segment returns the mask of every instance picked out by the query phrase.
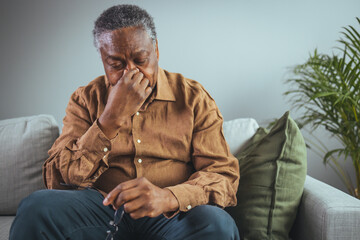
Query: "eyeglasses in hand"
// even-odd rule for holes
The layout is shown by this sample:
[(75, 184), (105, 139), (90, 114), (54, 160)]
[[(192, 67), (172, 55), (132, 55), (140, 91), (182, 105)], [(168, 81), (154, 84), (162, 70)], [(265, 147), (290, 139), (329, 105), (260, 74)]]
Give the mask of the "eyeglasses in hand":
[(124, 213), (124, 208), (122, 205), (120, 208), (115, 211), (114, 216), (114, 220), (109, 223), (112, 227), (111, 230), (107, 230), (107, 236), (105, 240), (114, 240), (114, 237), (118, 231), (118, 227), (123, 217)]

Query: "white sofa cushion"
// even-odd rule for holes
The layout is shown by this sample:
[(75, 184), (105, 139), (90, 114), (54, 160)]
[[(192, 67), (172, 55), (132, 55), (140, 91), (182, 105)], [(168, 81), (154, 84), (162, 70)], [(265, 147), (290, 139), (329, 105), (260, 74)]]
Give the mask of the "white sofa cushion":
[(39, 189), (44, 188), (42, 178), (42, 166), (44, 162), (48, 157), (47, 152), (59, 134), (59, 130), (55, 119), (49, 115), (39, 115), (35, 116), (27, 117), (3, 120), (0, 121), (0, 207), (0, 215), (15, 215), (19, 202), (25, 197), (34, 191)]
[(223, 126), (223, 130), (225, 138), (229, 146), (230, 150), (233, 155), (235, 155), (240, 152), (243, 147), (246, 146), (247, 141), (254, 135), (259, 126), (255, 119), (249, 118), (240, 118), (228, 121), (224, 121)]

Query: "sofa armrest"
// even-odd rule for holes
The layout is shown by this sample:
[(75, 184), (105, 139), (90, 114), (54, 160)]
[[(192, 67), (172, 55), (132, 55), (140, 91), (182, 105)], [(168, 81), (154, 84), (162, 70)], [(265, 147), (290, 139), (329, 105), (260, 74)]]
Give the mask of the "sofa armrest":
[(359, 239), (360, 233), (360, 200), (353, 197), (324, 183), (309, 176), (307, 176), (305, 183), (303, 196), (298, 210), (298, 214), (291, 233), (292, 239), (296, 240), (305, 239), (334, 240), (353, 239)]

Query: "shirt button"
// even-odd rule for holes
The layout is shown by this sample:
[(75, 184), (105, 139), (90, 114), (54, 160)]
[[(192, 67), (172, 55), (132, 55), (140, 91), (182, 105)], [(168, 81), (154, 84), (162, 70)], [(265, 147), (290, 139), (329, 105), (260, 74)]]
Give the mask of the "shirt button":
[(138, 159), (138, 163), (142, 163), (142, 159)]
[(106, 147), (102, 150), (105, 152), (109, 151), (108, 150), (108, 148)]
[(141, 140), (139, 139), (138, 138), (137, 143), (141, 143)]
[(137, 117), (140, 113), (138, 112), (136, 112)]
[(188, 205), (187, 208), (189, 210), (193, 207), (190, 205)]

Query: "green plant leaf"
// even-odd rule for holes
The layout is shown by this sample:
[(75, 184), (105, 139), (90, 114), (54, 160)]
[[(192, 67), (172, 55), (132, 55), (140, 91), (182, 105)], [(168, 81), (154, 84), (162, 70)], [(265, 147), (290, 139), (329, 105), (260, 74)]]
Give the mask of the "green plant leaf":
[[(319, 127), (323, 127), (335, 137), (344, 147), (331, 150), (321, 151), (317, 151), (317, 155), (323, 152), (323, 160), (325, 164), (331, 163), (333, 168), (341, 178), (351, 194), (355, 194), (354, 188), (348, 175), (338, 162), (341, 157), (345, 162), (347, 158), (351, 158), (353, 162), (356, 175), (356, 187), (360, 190), (360, 123), (359, 119), (360, 107), (360, 36), (358, 28), (350, 25), (342, 29), (340, 41), (338, 39), (338, 45), (339, 54), (323, 54), (314, 49), (305, 63), (297, 65), (291, 68), (292, 76), (285, 81), (292, 88), (283, 94), (289, 97), (294, 109), (301, 110), (303, 114), (298, 120), (305, 126), (309, 126), (313, 130)], [(326, 149), (325, 145), (312, 142), (307, 142), (308, 146), (311, 147)], [(360, 25), (360, 19), (356, 18), (357, 23)]]
[(324, 97), (333, 95), (337, 95), (337, 92), (321, 92), (319, 93), (318, 93), (313, 96), (312, 95), (312, 99)]
[(327, 152), (324, 157), (323, 160), (324, 163), (327, 163), (329, 161), (330, 157), (333, 157), (333, 154), (338, 153), (339, 156), (344, 150), (343, 148), (338, 148), (340, 149), (335, 149)]

